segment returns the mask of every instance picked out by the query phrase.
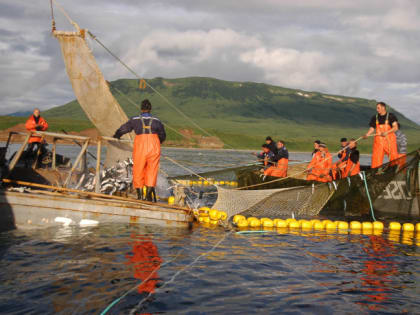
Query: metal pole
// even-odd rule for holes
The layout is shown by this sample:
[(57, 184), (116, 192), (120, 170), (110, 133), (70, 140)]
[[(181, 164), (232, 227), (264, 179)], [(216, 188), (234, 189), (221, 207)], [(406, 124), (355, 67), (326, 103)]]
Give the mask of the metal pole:
[(85, 152), (86, 151), (89, 144), (89, 140), (86, 140), (86, 141), (83, 146), (77, 157), (75, 162), (70, 171), (64, 183), (64, 187), (68, 187), (67, 186), (69, 183), (73, 172), (76, 168), (81, 160)]
[(13, 170), (21, 156), (27, 144), (28, 143), (32, 133), (28, 133), (22, 145), (10, 163), (8, 169), (8, 174), (10, 174), (12, 170)]

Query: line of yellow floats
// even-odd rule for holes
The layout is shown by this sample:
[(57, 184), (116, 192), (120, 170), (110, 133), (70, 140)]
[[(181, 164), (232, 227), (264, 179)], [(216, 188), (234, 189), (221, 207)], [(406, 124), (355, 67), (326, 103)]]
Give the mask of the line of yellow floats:
[[(321, 231), (322, 230), (333, 231), (342, 230), (340, 231), (355, 230), (359, 230), (365, 232), (380, 231), (384, 230), (385, 226), (383, 222), (378, 221), (370, 222), (351, 221), (351, 222), (344, 221), (318, 220), (320, 219), (305, 220), (303, 219), (297, 220), (293, 218), (283, 219), (277, 219), (249, 217), (247, 218), (242, 215), (234, 215), (232, 222), (239, 228), (257, 228), (261, 227), (266, 228), (283, 228)], [(216, 225), (227, 219), (227, 213), (206, 207), (202, 207), (194, 212), (195, 216), (200, 223), (208, 223)], [(408, 223), (390, 222), (387, 228), (391, 231), (400, 231), (413, 232), (416, 230), (419, 234), (420, 230), (420, 223)]]
[(228, 186), (236, 187), (238, 186), (238, 182), (236, 181), (226, 181), (206, 180), (196, 180), (198, 181), (190, 180), (179, 180), (181, 179), (177, 180), (178, 183), (185, 186), (207, 186), (211, 185)]

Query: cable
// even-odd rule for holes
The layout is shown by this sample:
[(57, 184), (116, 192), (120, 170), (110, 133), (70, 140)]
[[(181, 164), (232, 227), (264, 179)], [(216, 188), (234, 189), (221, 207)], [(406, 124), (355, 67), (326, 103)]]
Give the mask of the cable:
[(366, 191), (366, 192), (370, 206), (371, 214), (373, 220), (376, 221), (375, 214), (374, 216), (374, 211), (372, 201), (370, 195), (370, 194), (367, 183), (365, 171), (361, 171), (362, 175)]

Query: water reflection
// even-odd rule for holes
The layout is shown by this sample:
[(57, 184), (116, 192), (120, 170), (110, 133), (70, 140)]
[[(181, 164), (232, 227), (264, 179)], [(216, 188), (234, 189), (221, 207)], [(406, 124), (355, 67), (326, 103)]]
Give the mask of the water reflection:
[(390, 284), (392, 280), (391, 277), (398, 274), (398, 270), (395, 262), (393, 259), (395, 252), (393, 244), (388, 240), (376, 235), (369, 235), (367, 239), (363, 242), (363, 251), (369, 256), (364, 262), (364, 268), (361, 270), (364, 275), (360, 278), (362, 281), (362, 286), (364, 287), (365, 297), (360, 303), (366, 305), (371, 310), (376, 311), (384, 308), (384, 302), (390, 299)]
[(130, 237), (133, 241), (132, 246), (132, 255), (126, 254), (127, 264), (131, 265), (134, 269), (134, 277), (138, 279), (143, 281), (137, 288), (138, 293), (153, 293), (159, 280), (157, 270), (159, 270), (162, 260), (159, 255), (157, 246), (153, 242), (151, 238), (145, 235), (132, 233)]

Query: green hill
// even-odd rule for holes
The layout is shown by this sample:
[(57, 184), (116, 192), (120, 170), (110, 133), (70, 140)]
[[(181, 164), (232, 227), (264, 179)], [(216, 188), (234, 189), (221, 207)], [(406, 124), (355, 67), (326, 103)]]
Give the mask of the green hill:
[[(201, 77), (188, 77), (190, 78), (170, 79), (157, 78), (146, 81), (203, 128), (216, 135), (225, 143), (236, 148), (259, 148), (266, 135), (270, 135), (277, 139), (284, 139), (291, 150), (310, 150), (314, 139), (322, 139), (335, 148), (338, 144), (338, 139), (343, 136), (357, 137), (366, 132), (370, 118), (375, 112), (376, 101), (352, 97), (339, 96), (286, 88), (261, 83), (245, 82), (233, 82)], [(149, 98), (153, 105), (153, 113), (169, 125), (178, 129), (185, 128), (192, 129), (200, 135), (200, 131), (180, 115), (159, 96), (149, 88), (139, 90), (139, 81), (132, 79), (121, 79), (111, 83), (111, 90), (129, 117), (138, 114), (139, 110), (130, 100), (138, 104), (145, 98)], [(46, 118), (69, 118), (81, 121), (88, 120), (76, 100), (67, 104), (53, 108), (43, 113)], [(392, 108), (389, 110), (397, 115), (404, 131), (408, 136), (411, 148), (420, 147), (420, 127)], [(370, 144), (366, 141), (362, 147), (367, 150)], [(171, 133), (170, 138), (177, 138), (175, 133)]]

